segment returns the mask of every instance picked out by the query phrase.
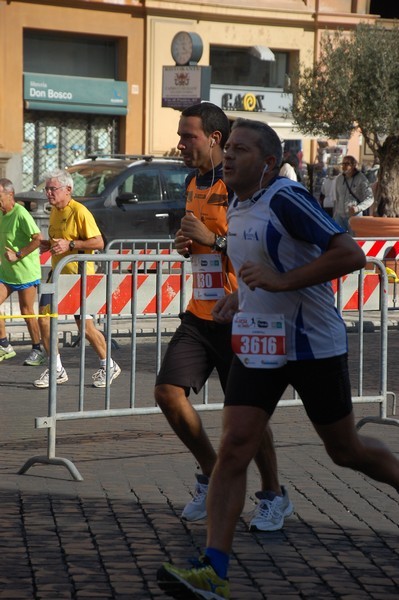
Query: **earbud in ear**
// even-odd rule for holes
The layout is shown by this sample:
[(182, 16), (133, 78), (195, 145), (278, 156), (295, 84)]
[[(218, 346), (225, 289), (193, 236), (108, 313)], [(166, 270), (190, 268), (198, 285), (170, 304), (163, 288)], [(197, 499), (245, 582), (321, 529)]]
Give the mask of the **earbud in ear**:
[(214, 138), (211, 138), (210, 147), (212, 148), (215, 144), (216, 142)]
[(267, 164), (266, 163), (263, 171), (264, 175), (267, 171), (268, 173), (269, 167), (269, 165)]

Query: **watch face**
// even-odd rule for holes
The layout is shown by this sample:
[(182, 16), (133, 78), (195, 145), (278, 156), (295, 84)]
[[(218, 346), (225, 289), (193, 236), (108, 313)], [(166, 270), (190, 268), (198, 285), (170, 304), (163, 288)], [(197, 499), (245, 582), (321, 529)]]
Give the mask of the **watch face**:
[(222, 251), (226, 249), (227, 245), (227, 241), (226, 237), (222, 236), (216, 236), (215, 242), (215, 246), (218, 250)]
[(188, 32), (178, 32), (174, 37), (172, 41), (171, 52), (173, 57), (175, 61), (178, 65), (185, 65), (190, 61), (192, 53), (193, 45), (192, 38)]

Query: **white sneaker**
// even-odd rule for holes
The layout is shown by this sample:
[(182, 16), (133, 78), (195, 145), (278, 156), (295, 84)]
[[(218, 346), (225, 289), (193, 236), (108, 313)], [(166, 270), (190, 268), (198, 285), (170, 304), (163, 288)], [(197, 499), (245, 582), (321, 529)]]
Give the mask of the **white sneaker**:
[(254, 511), (254, 515), (250, 523), (250, 531), (276, 531), (282, 528), (284, 524), (284, 518), (289, 516), (293, 513), (294, 507), (289, 499), (288, 494), (284, 486), (281, 486), (282, 496), (276, 495), (272, 497), (272, 492), (256, 492), (256, 496), (260, 501)]
[[(41, 374), (40, 378), (34, 381), (33, 385), (38, 388), (49, 388), (49, 370), (48, 368)], [(61, 384), (68, 381), (68, 376), (64, 368), (62, 367), (61, 371), (57, 371), (57, 375), (56, 382), (57, 384)]]
[(184, 507), (181, 517), (188, 521), (195, 521), (203, 519), (207, 516), (206, 503), (209, 478), (201, 474), (196, 474), (197, 483), (196, 484), (193, 499)]
[[(98, 388), (102, 388), (106, 387), (106, 369), (101, 367), (92, 375), (93, 382), (93, 386)], [(109, 381), (110, 383), (120, 375), (121, 369), (117, 363), (113, 360), (113, 364), (110, 368), (110, 376)]]
[(23, 364), (25, 365), (34, 366), (39, 366), (45, 363), (46, 361), (46, 356), (41, 350), (33, 349), (32, 350), (26, 359)]
[(13, 348), (9, 343), (8, 346), (4, 347), (5, 346), (0, 346), (0, 362), (4, 360), (7, 360), (16, 356), (16, 353)]

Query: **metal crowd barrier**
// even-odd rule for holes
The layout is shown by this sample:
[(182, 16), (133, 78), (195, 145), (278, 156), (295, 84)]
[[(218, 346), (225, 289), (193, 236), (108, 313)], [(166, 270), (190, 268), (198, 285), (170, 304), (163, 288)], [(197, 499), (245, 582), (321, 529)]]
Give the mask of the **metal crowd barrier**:
[[(383, 262), (389, 275), (390, 289), (388, 309), (393, 310), (399, 308), (399, 278), (396, 274), (399, 270), (399, 240), (380, 238), (359, 238), (355, 240), (361, 246), (367, 257), (377, 258)], [(122, 238), (113, 240), (106, 245), (104, 253), (149, 256), (156, 254), (172, 255), (181, 260), (174, 248), (174, 241), (170, 239), (160, 238), (148, 240), (144, 239), (129, 239)], [(11, 334), (15, 325), (19, 325), (21, 321), (17, 295), (13, 294), (0, 308), (0, 314), (6, 315), (6, 322), (7, 328)], [(373, 274), (368, 272), (366, 282), (365, 299), (366, 307), (370, 310), (379, 310), (378, 304), (379, 300), (377, 285), (373, 281)], [(357, 297), (357, 283), (351, 286), (349, 281), (345, 286), (345, 298), (341, 298), (341, 312), (352, 310), (352, 306)], [(64, 314), (62, 318), (63, 322), (62, 334), (64, 343), (71, 343), (71, 332), (74, 328), (75, 322), (72, 315)], [(138, 273), (150, 274), (154, 272), (154, 262), (145, 260), (138, 264)], [(128, 262), (115, 261), (112, 266), (115, 273), (130, 273), (131, 266)], [(175, 262), (168, 262), (163, 267), (164, 272), (172, 274), (179, 271)], [(46, 265), (49, 269), (50, 254), (46, 252), (45, 257), (41, 256), (42, 268)], [(149, 321), (153, 317), (146, 313), (138, 313), (138, 320)], [(113, 321), (124, 320), (123, 315), (113, 314)], [(172, 318), (176, 316), (170, 312), (164, 318)], [(100, 262), (98, 272), (102, 271), (104, 267)], [(98, 317), (100, 323), (104, 322), (104, 316)], [(37, 302), (34, 308), (37, 314)], [(187, 268), (190, 269), (190, 263)]]
[[(108, 242), (104, 250), (104, 254), (150, 256), (157, 254), (174, 255), (180, 262), (181, 258), (174, 248), (174, 239), (159, 238), (148, 240), (143, 238), (131, 239), (120, 238)], [(17, 294), (12, 294), (3, 304), (0, 308), (0, 315), (5, 315), (6, 328), (12, 337), (16, 336), (14, 330), (20, 330), (21, 318)], [(75, 321), (72, 314), (64, 314), (58, 318), (63, 326), (61, 335), (65, 345), (71, 343), (72, 336), (71, 332), (75, 329)], [(42, 265), (43, 281), (39, 288), (39, 296), (42, 291), (50, 266), (51, 257), (50, 253), (46, 253), (40, 257)], [(130, 273), (131, 264), (120, 261), (115, 261), (112, 265), (114, 273)], [(152, 261), (145, 260), (138, 263), (138, 272), (150, 274), (154, 272)], [(171, 274), (176, 273), (175, 261), (164, 264), (164, 271)], [(138, 318), (143, 321), (149, 321), (153, 315), (139, 313)], [(104, 263), (98, 263), (98, 273), (104, 272)], [(123, 315), (113, 315), (113, 319), (120, 321), (124, 319)], [(168, 314), (164, 317), (170, 319), (177, 316), (177, 310), (175, 314)], [(38, 311), (38, 302), (36, 301), (34, 306), (36, 315)], [(101, 324), (105, 319), (101, 316), (98, 319)], [(78, 344), (79, 335), (73, 343)]]
[[(154, 377), (160, 366), (161, 350), (161, 322), (165, 316), (162, 311), (163, 296), (165, 292), (164, 282), (169, 276), (169, 263), (178, 261), (181, 292), (180, 302), (183, 308), (186, 304), (185, 292), (189, 276), (188, 262), (173, 254), (159, 254), (149, 255), (132, 253), (123, 255), (109, 253), (96, 255), (96, 260), (103, 264), (104, 275), (87, 275), (86, 263), (94, 259), (87, 255), (76, 255), (63, 258), (54, 269), (52, 284), (42, 284), (41, 292), (51, 294), (51, 332), (50, 381), (48, 395), (48, 415), (35, 419), (35, 427), (47, 429), (47, 454), (40, 456), (34, 456), (28, 460), (19, 472), (24, 473), (35, 463), (61, 465), (67, 468), (75, 480), (83, 480), (75, 465), (67, 458), (56, 456), (56, 434), (58, 421), (62, 421), (108, 417), (125, 417), (135, 415), (160, 413), (158, 406), (139, 406), (136, 398), (138, 338), (137, 334), (139, 290), (139, 267), (142, 263), (151, 262), (152, 270), (151, 278), (154, 283), (156, 331), (156, 363), (154, 367)], [(61, 271), (66, 264), (73, 260), (82, 263), (82, 274), (80, 278), (80, 294), (79, 309), (82, 319), (82, 339), (85, 339), (85, 316), (91, 314), (91, 296), (88, 290), (92, 277), (101, 277), (105, 286), (103, 290), (104, 327), (107, 349), (107, 357), (111, 356), (113, 312), (113, 283), (118, 274), (111, 269), (115, 263), (127, 263), (129, 270), (128, 278), (131, 292), (129, 311), (131, 330), (129, 393), (124, 406), (114, 406), (111, 401), (117, 389), (117, 380), (113, 386), (107, 385), (105, 389), (104, 408), (93, 410), (86, 408), (85, 390), (84, 386), (86, 343), (80, 344), (79, 367), (79, 382), (75, 409), (71, 411), (63, 411), (57, 401), (59, 392), (56, 383), (56, 361), (58, 334), (58, 309), (60, 305), (59, 290), (63, 278), (76, 276), (61, 275)], [(399, 424), (396, 420), (387, 418), (387, 399), (392, 393), (387, 391), (387, 331), (388, 281), (384, 265), (380, 260), (370, 258), (379, 272), (380, 278), (380, 352), (376, 358), (379, 372), (378, 393), (369, 395), (363, 390), (363, 291), (365, 274), (363, 269), (357, 275), (359, 304), (358, 311), (359, 359), (357, 389), (354, 393), (353, 403), (378, 403), (379, 409), (378, 423)], [(206, 400), (193, 406), (198, 410), (222, 410), (222, 403), (210, 403)], [(293, 393), (292, 397), (280, 401), (279, 407), (300, 406), (302, 401)], [(337, 305), (340, 310), (341, 298), (345, 285), (342, 279), (337, 288)], [(358, 422), (358, 428), (370, 421), (377, 421), (373, 416)], [(109, 362), (107, 362), (107, 381), (109, 381)]]

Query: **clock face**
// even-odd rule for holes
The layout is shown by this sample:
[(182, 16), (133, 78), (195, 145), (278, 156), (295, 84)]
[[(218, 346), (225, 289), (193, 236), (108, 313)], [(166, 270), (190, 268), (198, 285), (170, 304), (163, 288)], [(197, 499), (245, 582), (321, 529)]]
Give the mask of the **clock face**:
[(181, 31), (174, 36), (171, 46), (171, 52), (176, 64), (181, 66), (186, 65), (190, 62), (196, 62), (202, 57), (202, 40), (197, 34)]

